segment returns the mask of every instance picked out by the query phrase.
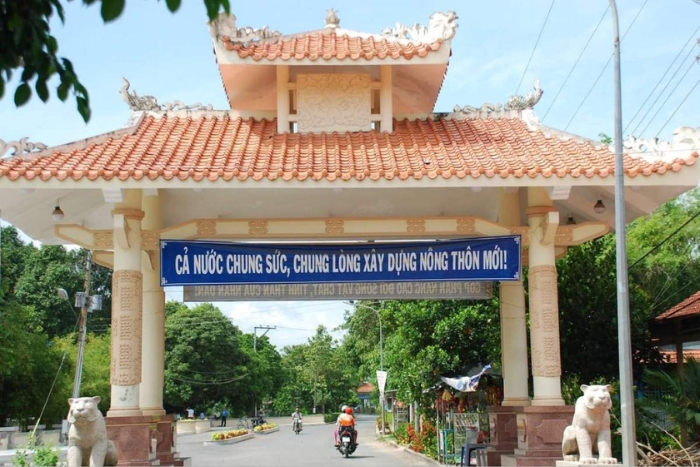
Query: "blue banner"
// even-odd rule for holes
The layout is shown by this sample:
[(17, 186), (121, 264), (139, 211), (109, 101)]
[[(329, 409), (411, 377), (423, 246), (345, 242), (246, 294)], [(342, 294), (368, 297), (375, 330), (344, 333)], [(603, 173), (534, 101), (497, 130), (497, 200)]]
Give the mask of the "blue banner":
[(479, 281), (514, 281), (520, 279), (521, 263), (520, 236), (503, 236), (432, 242), (345, 244), (341, 245), (278, 244), (274, 245), (168, 240), (161, 240), (161, 286), (237, 284), (309, 284), (365, 282)]

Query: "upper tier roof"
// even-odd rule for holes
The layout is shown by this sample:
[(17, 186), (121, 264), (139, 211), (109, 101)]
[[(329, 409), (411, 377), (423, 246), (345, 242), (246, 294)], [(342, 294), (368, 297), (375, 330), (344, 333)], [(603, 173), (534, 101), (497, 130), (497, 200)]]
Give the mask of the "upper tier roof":
[(342, 60), (348, 60), (397, 59), (410, 60), (414, 57), (424, 57), (431, 52), (439, 50), (440, 46), (444, 42), (441, 38), (429, 43), (393, 40), (379, 35), (362, 35), (355, 31), (328, 28), (296, 35), (281, 37), (273, 41), (259, 41), (247, 43), (238, 42), (228, 36), (222, 36), (221, 40), (226, 50), (235, 51), (240, 59), (250, 58), (255, 61), (273, 61), (278, 59), (284, 61), (298, 61), (304, 59), (308, 59), (312, 61), (333, 59)]
[(438, 50), (444, 42), (452, 40), (457, 27), (457, 15), (453, 12), (431, 14), (429, 26), (414, 25), (410, 27), (398, 24), (393, 28), (387, 28), (380, 34), (375, 34), (339, 28), (340, 20), (335, 11), (330, 9), (326, 18), (326, 27), (322, 29), (285, 35), (277, 31), (272, 31), (266, 26), (259, 29), (237, 27), (237, 19), (235, 15), (220, 14), (218, 18), (210, 23), (210, 32), (214, 41), (218, 64), (235, 64), (235, 58), (225, 55), (218, 45), (223, 45), (224, 50), (236, 52), (236, 57), (242, 60), (249, 59), (255, 62), (281, 60), (285, 61), (309, 59), (313, 61), (320, 60), (397, 59), (410, 60), (414, 57), (425, 57), (429, 52)]
[(378, 66), (403, 65), (391, 67), (393, 103), (395, 113), (426, 113), (432, 111), (445, 76), (451, 51), (451, 41), (457, 29), (457, 15), (453, 12), (433, 13), (428, 26), (406, 26), (398, 24), (379, 33), (362, 32), (339, 27), (340, 20), (334, 10), (329, 10), (325, 28), (284, 35), (267, 27), (260, 28), (238, 27), (235, 15), (220, 14), (217, 19), (209, 23), (216, 59), (231, 109), (251, 111), (276, 111), (279, 84), (277, 66), (289, 66), (291, 82), (295, 81), (296, 73), (324, 73), (323, 68), (337, 66), (349, 73), (369, 73), (375, 81), (379, 79)]
[[(614, 155), (607, 146), (552, 130), (521, 118), (470, 118), (463, 111), (422, 120), (395, 121), (393, 133), (361, 132), (307, 134), (277, 133), (275, 120), (242, 119), (226, 111), (177, 111), (173, 112), (143, 112), (136, 124), (123, 130), (25, 156), (17, 156), (0, 160), (0, 179), (36, 181), (91, 180), (187, 180), (280, 180), (370, 180), (445, 179), (519, 179), (612, 178), (614, 170)], [(664, 158), (653, 158), (625, 155), (624, 166), (628, 177), (649, 177), (682, 170), (684, 166), (695, 164), (698, 152), (683, 151)]]

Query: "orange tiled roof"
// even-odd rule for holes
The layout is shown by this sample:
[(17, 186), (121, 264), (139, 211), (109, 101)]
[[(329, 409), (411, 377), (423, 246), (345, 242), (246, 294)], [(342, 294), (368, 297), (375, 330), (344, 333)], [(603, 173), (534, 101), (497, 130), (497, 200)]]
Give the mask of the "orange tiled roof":
[(250, 58), (256, 61), (281, 59), (285, 61), (292, 59), (300, 60), (306, 58), (313, 60), (343, 59), (348, 58), (355, 60), (363, 58), (369, 60), (376, 58), (403, 58), (409, 60), (415, 56), (422, 57), (426, 56), (429, 52), (438, 50), (443, 42), (440, 38), (432, 43), (422, 43), (392, 40), (384, 37), (371, 35), (367, 37), (338, 34), (333, 30), (326, 29), (292, 36), (284, 36), (274, 41), (254, 41), (246, 44), (232, 41), (228, 35), (220, 37), (227, 50), (235, 51), (241, 59)]
[(655, 320), (659, 322), (671, 319), (694, 316), (700, 315), (700, 290), (694, 294), (678, 304), (656, 317)]
[[(686, 361), (692, 358), (700, 362), (700, 350), (683, 349), (683, 357), (685, 361)], [(676, 353), (675, 350), (661, 350), (661, 354), (665, 361), (672, 363), (677, 363)]]
[[(146, 114), (137, 125), (123, 133), (93, 138), (84, 142), (45, 150), (40, 156), (0, 159), (0, 176), (11, 179), (44, 180), (178, 179), (211, 180), (291, 180), (410, 179), (489, 178), (612, 177), (615, 157), (607, 147), (547, 135), (539, 130), (533, 131), (519, 118), (487, 119), (439, 119), (395, 121), (393, 133), (361, 132), (306, 134), (277, 133), (275, 120), (254, 121), (231, 117), (225, 112), (212, 112), (206, 115), (185, 116)], [(652, 162), (625, 156), (624, 165), (629, 177), (646, 176), (679, 170), (685, 165), (695, 164), (696, 152), (686, 159)]]
[(363, 383), (356, 391), (356, 393), (370, 393), (374, 391), (374, 385), (370, 383)]

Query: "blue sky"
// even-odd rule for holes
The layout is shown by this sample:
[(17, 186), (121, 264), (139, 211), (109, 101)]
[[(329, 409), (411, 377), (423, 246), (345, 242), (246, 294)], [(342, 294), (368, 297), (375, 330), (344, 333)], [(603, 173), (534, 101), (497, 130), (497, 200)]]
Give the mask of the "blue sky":
[[(343, 28), (377, 33), (397, 23), (426, 25), (431, 12), (453, 10), (460, 16), (449, 68), (435, 111), (449, 111), (456, 105), (480, 105), (485, 102), (504, 103), (516, 90), (522, 78), (519, 94), (528, 93), (537, 78), (546, 93), (534, 111), (545, 125), (594, 139), (602, 132), (613, 134), (613, 62), (602, 72), (612, 53), (612, 19), (608, 11), (575, 68), (574, 64), (608, 7), (608, 0), (556, 0), (526, 72), (526, 68), (552, 0), (426, 1), (309, 0), (299, 1), (269, 0), (264, 2), (232, 0), (232, 10), (238, 18), (238, 26), (269, 27), (286, 34), (322, 28), (327, 8), (336, 8)], [(199, 102), (225, 110), (227, 104), (212, 49), (203, 0), (187, 0), (175, 15), (169, 13), (163, 1), (130, 0), (122, 17), (109, 25), (102, 24), (98, 7), (85, 7), (79, 2), (66, 2), (66, 26), (54, 21), (52, 25), (60, 46), (59, 53), (71, 59), (79, 76), (90, 92), (92, 117), (88, 125), (82, 121), (72, 100), (62, 104), (54, 95), (46, 105), (35, 98), (26, 106), (16, 109), (12, 100), (13, 85), (8, 85), (5, 97), (0, 102), (0, 140), (16, 140), (25, 136), (52, 146), (115, 130), (125, 125), (131, 113), (119, 94), (123, 75), (140, 95), (155, 95), (161, 103), (180, 99), (188, 104)], [(692, 0), (618, 0), (621, 33), (625, 32), (636, 17), (622, 44), (623, 133), (649, 138), (670, 139), (678, 126), (700, 127), (700, 89), (694, 89), (700, 79), (700, 65), (693, 60), (700, 52), (695, 40), (700, 37), (700, 5)], [(280, 325), (279, 331), (269, 332), (274, 344), (283, 345), (302, 342), (314, 332), (316, 322), (332, 328), (342, 321), (344, 304), (318, 302), (289, 304), (278, 302), (222, 306), (247, 333), (257, 325)], [(654, 88), (680, 53), (679, 57), (654, 93)], [(177, 298), (176, 291), (169, 291), (168, 298)]]

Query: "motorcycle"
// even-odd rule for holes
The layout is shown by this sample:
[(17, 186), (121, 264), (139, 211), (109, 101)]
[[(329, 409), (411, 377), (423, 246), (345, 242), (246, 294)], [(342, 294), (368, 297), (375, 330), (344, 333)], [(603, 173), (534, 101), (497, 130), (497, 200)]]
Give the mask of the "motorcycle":
[(302, 430), (302, 424), (301, 420), (295, 419), (293, 422), (293, 431), (298, 435)]
[(341, 426), (338, 432), (339, 442), (338, 449), (343, 456), (347, 458), (351, 454), (353, 454), (357, 446), (353, 441), (353, 428), (348, 426)]
[(262, 425), (267, 422), (266, 421), (262, 415), (260, 415), (257, 417), (252, 419), (252, 427), (254, 428), (257, 426)]

